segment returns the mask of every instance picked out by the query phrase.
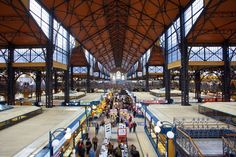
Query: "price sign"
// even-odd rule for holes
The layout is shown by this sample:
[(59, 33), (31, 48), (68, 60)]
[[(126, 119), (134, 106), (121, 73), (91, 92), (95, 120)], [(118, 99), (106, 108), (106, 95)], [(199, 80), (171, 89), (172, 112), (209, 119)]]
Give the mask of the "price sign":
[(109, 124), (105, 124), (105, 138), (108, 138), (108, 140), (111, 136), (112, 127), (111, 129), (111, 123), (107, 123)]

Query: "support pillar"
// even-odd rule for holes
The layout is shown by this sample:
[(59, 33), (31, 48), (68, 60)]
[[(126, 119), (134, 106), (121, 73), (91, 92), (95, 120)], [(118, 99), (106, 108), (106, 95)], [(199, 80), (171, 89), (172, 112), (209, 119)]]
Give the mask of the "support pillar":
[(199, 101), (197, 102), (201, 102), (201, 75), (200, 70), (195, 70), (194, 76), (195, 88), (195, 98)]
[(87, 74), (86, 85), (87, 93), (90, 93), (90, 65), (87, 65)]
[(7, 72), (8, 77), (7, 82), (7, 101), (8, 105), (15, 105), (15, 70), (12, 65), (12, 64), (14, 61), (14, 47), (10, 46), (8, 51), (8, 55)]
[(163, 66), (163, 73), (162, 71), (163, 75), (162, 80), (161, 88), (164, 88), (165, 86), (165, 81), (164, 72), (165, 66), (163, 64), (162, 68)]
[(99, 70), (98, 75), (99, 81), (101, 78), (101, 72)]
[(230, 68), (229, 51), (229, 45), (228, 41), (225, 41), (223, 44), (222, 49), (223, 47), (223, 59), (224, 63), (223, 72), (222, 84), (223, 88), (222, 89), (223, 99), (225, 102), (229, 102), (230, 100), (231, 95), (230, 84), (231, 81)]
[(71, 52), (70, 47), (70, 35), (67, 31), (67, 56), (66, 54), (67, 60), (67, 64), (66, 62), (67, 66), (67, 70), (64, 71), (64, 79), (65, 83), (64, 90), (65, 97), (64, 98), (64, 102), (67, 103), (70, 101), (69, 90), (70, 92), (70, 83), (69, 85), (70, 81), (70, 52), (71, 54), (70, 50)]
[(53, 76), (52, 78), (53, 72), (53, 55), (54, 51), (53, 38), (53, 15), (54, 17), (53, 11), (50, 12), (49, 23), (49, 40), (47, 44), (46, 61), (46, 80), (45, 84), (46, 90), (45, 94), (46, 98), (46, 107), (49, 108), (53, 107), (53, 92), (52, 94), (53, 85), (52, 87), (53, 81)]
[(147, 63), (145, 66), (146, 74), (146, 78), (145, 91), (148, 92), (149, 92), (149, 66)]
[(181, 75), (181, 71), (179, 74), (179, 81), (178, 79), (179, 83), (179, 89), (181, 92), (181, 79), (182, 81)]
[(170, 94), (170, 83), (171, 85), (170, 78), (170, 70), (168, 68), (168, 46), (167, 33), (165, 33), (165, 52), (164, 57), (165, 61), (164, 64), (164, 75), (163, 80), (164, 78), (165, 92), (165, 98), (168, 104), (171, 103)]
[(36, 100), (37, 104), (39, 102), (41, 102), (41, 80), (42, 74), (41, 76), (41, 71), (37, 71), (36, 74)]
[(49, 108), (53, 107), (53, 94), (52, 90), (53, 88), (52, 84), (53, 80), (52, 76), (53, 70), (53, 48), (52, 44), (49, 44), (47, 48), (46, 61), (46, 84), (45, 82), (46, 88), (46, 107)]
[(71, 87), (71, 91), (72, 90), (76, 89), (74, 87), (74, 78), (73, 80), (74, 75), (73, 66), (69, 67), (71, 68), (70, 72), (71, 70), (71, 85), (70, 83)]
[(54, 93), (57, 93), (58, 91), (58, 76), (57, 71), (54, 71)]
[(64, 102), (67, 103), (69, 102), (69, 70), (65, 70), (64, 73)]
[(181, 61), (181, 66), (180, 70), (181, 76), (181, 105), (185, 106), (189, 105), (189, 78), (188, 74), (189, 58), (187, 42), (185, 37), (185, 33), (184, 16), (184, 11), (185, 10), (181, 9), (180, 22), (180, 43)]

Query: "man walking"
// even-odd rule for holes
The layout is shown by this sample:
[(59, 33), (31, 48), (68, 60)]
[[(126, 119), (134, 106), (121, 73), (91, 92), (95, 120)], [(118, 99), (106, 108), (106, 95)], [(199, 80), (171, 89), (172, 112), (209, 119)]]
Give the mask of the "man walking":
[(137, 124), (134, 120), (133, 125), (133, 132), (137, 132), (136, 131)]
[(94, 138), (93, 136), (92, 142), (94, 147), (94, 151), (96, 151), (98, 142), (98, 139), (96, 135)]

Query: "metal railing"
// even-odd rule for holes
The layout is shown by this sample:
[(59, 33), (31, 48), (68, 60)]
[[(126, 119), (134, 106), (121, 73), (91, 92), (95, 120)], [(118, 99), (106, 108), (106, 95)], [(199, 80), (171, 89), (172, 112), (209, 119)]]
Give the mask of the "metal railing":
[(193, 157), (204, 157), (204, 156), (199, 148), (194, 142), (190, 136), (185, 133), (185, 132), (178, 128), (177, 127), (176, 135), (177, 133), (176, 140), (177, 144), (185, 151), (188, 156)]
[(178, 128), (180, 128), (187, 133), (190, 137), (195, 138), (220, 138), (224, 135), (227, 134), (231, 134), (236, 133), (236, 131), (235, 127), (225, 123), (215, 120), (211, 118), (202, 117), (200, 118), (176, 118), (175, 117), (174, 122)]
[(179, 127), (187, 129), (210, 129), (214, 128), (223, 129), (235, 129), (234, 127), (230, 125), (223, 122), (221, 122), (212, 118), (206, 117), (198, 117), (194, 118), (190, 117), (184, 117), (180, 118), (174, 118), (174, 124)]
[(223, 155), (226, 157), (236, 156), (236, 134), (226, 134), (223, 138), (222, 136), (223, 148)]

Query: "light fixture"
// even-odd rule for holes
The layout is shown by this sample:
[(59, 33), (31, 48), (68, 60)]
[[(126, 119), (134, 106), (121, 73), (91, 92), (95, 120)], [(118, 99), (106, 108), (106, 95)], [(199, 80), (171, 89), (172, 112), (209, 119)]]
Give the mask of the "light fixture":
[(67, 128), (66, 131), (66, 133), (71, 134), (71, 132), (72, 132), (70, 128)]
[(172, 131), (168, 131), (167, 133), (167, 137), (170, 139), (173, 139), (174, 137), (174, 133)]
[(97, 107), (98, 106), (92, 105), (92, 109), (95, 110)]
[(163, 125), (161, 121), (158, 121), (157, 124), (157, 126), (162, 127), (162, 125)]
[(52, 141), (52, 146), (55, 147), (59, 145), (60, 141), (57, 139), (56, 139)]
[(161, 128), (159, 126), (155, 126), (154, 129), (155, 133), (160, 133), (161, 132)]
[(67, 128), (65, 132), (66, 132), (65, 136), (65, 140), (66, 138), (67, 140), (71, 138), (71, 132), (72, 132), (70, 128)]
[(71, 138), (71, 134), (67, 133), (66, 133), (64, 137), (65, 137), (66, 141), (67, 140)]

